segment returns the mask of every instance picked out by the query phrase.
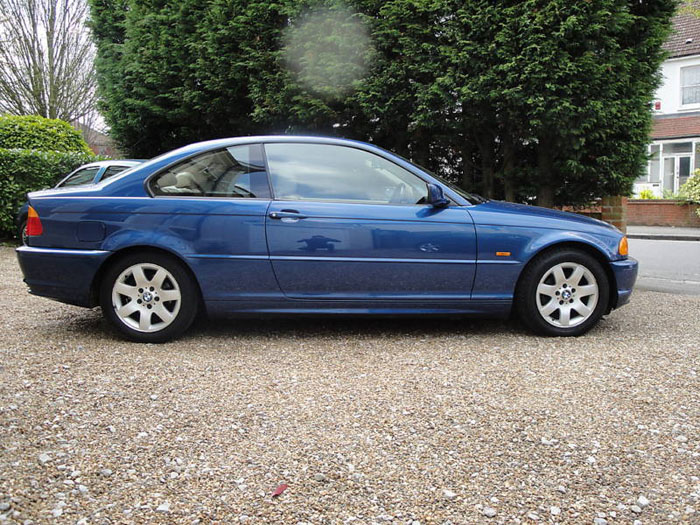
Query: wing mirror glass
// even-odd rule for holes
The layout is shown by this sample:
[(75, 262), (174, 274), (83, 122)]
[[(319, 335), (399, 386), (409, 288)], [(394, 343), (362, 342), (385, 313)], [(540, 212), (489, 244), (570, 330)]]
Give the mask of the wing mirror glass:
[(430, 183), (426, 186), (428, 186), (428, 203), (434, 207), (439, 208), (443, 208), (449, 206), (449, 201), (444, 195), (443, 191), (441, 187), (435, 184)]

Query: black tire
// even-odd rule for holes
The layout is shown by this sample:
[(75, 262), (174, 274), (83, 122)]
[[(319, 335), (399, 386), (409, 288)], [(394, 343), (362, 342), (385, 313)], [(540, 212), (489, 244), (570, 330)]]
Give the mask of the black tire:
[(26, 232), (27, 220), (25, 217), (20, 223), (17, 232), (17, 237), (19, 240), (23, 245), (27, 245), (27, 237)]
[[(562, 248), (548, 251), (538, 256), (526, 267), (521, 276), (516, 290), (515, 305), (518, 316), (525, 325), (537, 334), (548, 336), (580, 336), (594, 327), (606, 311), (608, 306), (610, 290), (609, 280), (602, 266), (594, 257), (583, 251), (569, 248)], [(579, 279), (579, 292), (570, 280), (560, 286), (554, 275), (555, 269), (560, 268), (565, 273), (572, 270), (566, 279), (576, 279), (572, 273), (581, 266), (589, 272)], [(577, 296), (581, 289), (592, 290), (591, 285), (597, 285), (597, 295), (594, 308), (592, 304), (593, 296)], [(540, 284), (553, 290), (557, 297), (538, 293)], [(555, 300), (551, 307), (557, 309), (549, 315), (545, 315), (551, 300)], [(579, 314), (575, 309), (579, 304), (581, 310), (588, 309), (588, 314)], [(595, 283), (588, 283), (585, 275), (591, 276), (595, 279)], [(578, 323), (571, 326), (556, 326), (560, 323)], [(568, 309), (569, 314), (560, 314), (564, 309)], [(557, 316), (562, 316), (561, 322)]]
[[(198, 288), (193, 278), (180, 261), (170, 256), (155, 252), (128, 254), (115, 262), (108, 268), (103, 277), (100, 288), (100, 302), (103, 314), (122, 335), (133, 341), (145, 343), (162, 343), (178, 337), (189, 328), (196, 316), (200, 299)], [(124, 308), (133, 302), (131, 309), (137, 308), (130, 316), (117, 314), (117, 310), (125, 314)], [(158, 284), (157, 268), (165, 270), (166, 277)], [(142, 331), (140, 322), (143, 315), (147, 318), (148, 331)], [(133, 291), (125, 295), (115, 291), (119, 279), (120, 290), (127, 289)], [(135, 281), (137, 268), (146, 280)], [(169, 300), (165, 298), (179, 294), (179, 300)], [(172, 315), (169, 320), (164, 314)], [(143, 282), (152, 286), (143, 286)]]

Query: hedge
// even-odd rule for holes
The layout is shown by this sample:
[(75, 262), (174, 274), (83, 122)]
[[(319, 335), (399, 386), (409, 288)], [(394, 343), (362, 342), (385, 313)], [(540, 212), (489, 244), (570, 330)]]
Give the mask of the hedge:
[(91, 152), (81, 133), (65, 121), (37, 116), (14, 116), (6, 115), (0, 117), (0, 148), (11, 149), (29, 149), (46, 151), (77, 152), (87, 154)]
[(26, 193), (53, 186), (64, 176), (81, 165), (98, 160), (94, 155), (81, 152), (69, 152), (43, 151), (19, 149), (6, 149), (0, 148), (0, 234), (4, 237), (16, 235), (15, 219), (18, 210), (26, 200)]

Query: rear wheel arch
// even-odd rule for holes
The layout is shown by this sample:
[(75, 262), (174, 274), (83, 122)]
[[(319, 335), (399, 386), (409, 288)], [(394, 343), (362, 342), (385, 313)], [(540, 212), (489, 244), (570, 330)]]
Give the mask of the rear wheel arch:
[(127, 247), (113, 253), (103, 261), (94, 277), (91, 286), (90, 299), (92, 307), (100, 304), (100, 291), (105, 274), (110, 267), (123, 258), (135, 254), (146, 254), (150, 253), (164, 255), (178, 262), (185, 270), (189, 275), (195, 285), (199, 298), (199, 305), (201, 313), (205, 311), (205, 307), (200, 284), (194, 272), (187, 262), (179, 255), (168, 250), (151, 246), (142, 245)]
[(549, 245), (541, 249), (532, 256), (523, 267), (517, 280), (514, 297), (518, 297), (518, 291), (522, 284), (523, 276), (526, 275), (526, 270), (534, 264), (539, 259), (545, 255), (558, 250), (572, 249), (581, 251), (595, 258), (602, 267), (606, 275), (609, 287), (609, 298), (606, 313), (609, 313), (615, 306), (617, 302), (617, 287), (615, 278), (609, 261), (605, 254), (599, 249), (592, 245), (583, 242), (569, 241), (565, 241)]

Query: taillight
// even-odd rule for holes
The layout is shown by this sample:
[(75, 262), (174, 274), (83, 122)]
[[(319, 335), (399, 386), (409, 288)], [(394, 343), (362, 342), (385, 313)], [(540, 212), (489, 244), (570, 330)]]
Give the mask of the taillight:
[(43, 232), (43, 228), (38, 214), (33, 207), (29, 206), (28, 208), (28, 212), (26, 228), (26, 232), (27, 236), (40, 236)]

